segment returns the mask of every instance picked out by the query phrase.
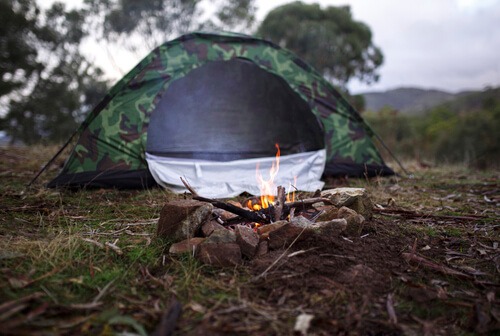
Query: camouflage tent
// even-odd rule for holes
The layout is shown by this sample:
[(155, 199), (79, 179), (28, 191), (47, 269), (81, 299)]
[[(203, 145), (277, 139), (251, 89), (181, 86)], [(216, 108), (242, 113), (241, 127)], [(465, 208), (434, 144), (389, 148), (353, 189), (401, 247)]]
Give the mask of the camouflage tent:
[[(154, 50), (116, 84), (88, 116), (78, 131), (79, 139), (60, 173), (48, 186), (148, 187), (159, 183), (168, 187), (180, 183), (165, 180), (160, 170), (177, 167), (165, 175), (179, 174), (176, 178), (192, 171), (196, 179), (209, 179), (216, 185), (227, 178), (226, 174), (235, 162), (257, 164), (274, 158), (277, 142), (284, 163), (290, 157), (290, 169), (307, 161), (315, 161), (299, 175), (307, 175), (314, 170), (314, 180), (323, 174), (341, 176), (369, 176), (393, 174), (392, 170), (386, 166), (371, 139), (372, 132), (359, 115), (328, 81), (292, 53), (270, 42), (245, 35), (226, 33), (222, 34), (192, 33), (163, 44)], [(200, 164), (212, 164), (213, 175), (200, 173)], [(254, 181), (255, 174), (249, 173)]]

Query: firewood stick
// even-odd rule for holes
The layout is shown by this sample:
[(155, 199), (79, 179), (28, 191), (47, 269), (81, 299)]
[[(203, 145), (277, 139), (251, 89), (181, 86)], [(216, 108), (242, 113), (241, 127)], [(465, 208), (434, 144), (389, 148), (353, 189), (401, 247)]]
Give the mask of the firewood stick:
[(321, 202), (329, 204), (333, 204), (333, 203), (330, 199), (321, 197), (317, 197), (319, 198), (312, 198), (300, 200), (299, 201), (289, 202), (285, 203), (285, 206), (291, 208), (303, 206), (304, 207), (309, 207), (316, 203), (320, 203)]
[(190, 191), (193, 196), (198, 196), (197, 192), (190, 186), (188, 182), (181, 177), (180, 178), (182, 182), (186, 188), (187, 189)]
[(201, 196), (194, 196), (193, 199), (204, 202), (209, 203), (216, 207), (230, 212), (253, 222), (261, 223), (266, 224), (270, 222), (268, 217), (263, 214), (258, 213), (260, 212), (249, 211), (231, 204), (220, 201), (213, 199), (206, 198)]
[(190, 191), (193, 196), (192, 198), (199, 201), (209, 203), (216, 207), (230, 212), (253, 222), (262, 223), (269, 223), (269, 219), (264, 215), (235, 206), (229, 203), (227, 203), (213, 199), (207, 198), (200, 196), (181, 176), (180, 178), (185, 187)]
[(274, 221), (278, 221), (282, 219), (283, 208), (286, 201), (286, 195), (285, 188), (281, 186), (277, 186), (277, 199), (275, 204), (274, 205)]

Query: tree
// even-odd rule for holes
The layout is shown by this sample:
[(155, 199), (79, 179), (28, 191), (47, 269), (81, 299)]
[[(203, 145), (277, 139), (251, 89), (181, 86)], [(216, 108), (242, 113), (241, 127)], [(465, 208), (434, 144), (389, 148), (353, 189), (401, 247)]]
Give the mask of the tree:
[(0, 97), (7, 95), (15, 90), (19, 90), (26, 86), (26, 84), (34, 73), (41, 70), (43, 66), (37, 59), (38, 54), (35, 46), (29, 43), (30, 38), (34, 38), (44, 41), (43, 32), (37, 25), (36, 19), (39, 14), (39, 10), (31, 0), (19, 0), (15, 1), (7, 0), (0, 0)]
[(2, 52), (7, 45), (8, 54), (3, 51), (1, 71), (3, 78), (11, 79), (3, 87), (3, 100), (7, 108), (7, 112), (0, 121), (0, 128), (4, 129), (11, 136), (12, 142), (20, 140), (27, 144), (39, 142), (59, 142), (65, 140), (76, 129), (92, 106), (103, 96), (107, 86), (102, 79), (102, 71), (90, 63), (80, 52), (80, 44), (85, 36), (82, 26), (85, 17), (77, 11), (67, 11), (62, 3), (55, 3), (47, 12), (43, 13), (33, 0), (0, 0), (3, 7), (18, 25), (13, 28), (7, 25), (12, 21), (8, 18), (0, 23), (1, 29), (5, 33), (0, 40)]
[[(128, 50), (134, 52), (152, 49), (172, 38), (190, 31), (205, 29), (211, 30), (222, 29), (230, 30), (232, 29), (243, 30), (247, 29), (253, 24), (255, 12), (254, 0), (169, 0), (84, 0), (85, 5), (83, 10), (87, 12), (88, 23), (92, 28), (93, 33), (98, 35), (101, 41), (117, 46), (124, 47)], [(212, 13), (203, 9), (212, 8)]]
[(381, 50), (372, 43), (372, 35), (368, 26), (361, 22), (353, 20), (349, 6), (335, 7), (331, 6), (323, 9), (317, 4), (306, 4), (299, 1), (281, 6), (269, 12), (258, 29), (258, 35), (292, 51), (301, 57), (334, 83), (344, 89), (351, 78), (357, 78), (367, 83), (373, 82), (378, 80), (377, 68), (383, 63), (383, 56)]

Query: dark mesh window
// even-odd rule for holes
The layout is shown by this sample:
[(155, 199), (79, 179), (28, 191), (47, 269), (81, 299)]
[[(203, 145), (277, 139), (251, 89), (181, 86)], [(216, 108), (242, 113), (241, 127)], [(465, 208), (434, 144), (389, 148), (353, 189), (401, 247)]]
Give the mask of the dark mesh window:
[(169, 157), (190, 158), (223, 161), (248, 158), (274, 156), (276, 151), (274, 144), (279, 143), (282, 155), (324, 149), (324, 137), (318, 121), (305, 101), (300, 98), (286, 83), (283, 79), (261, 69), (253, 63), (240, 59), (235, 60), (211, 62), (192, 71), (186, 76), (172, 83), (153, 112), (148, 130), (147, 151), (153, 154)]

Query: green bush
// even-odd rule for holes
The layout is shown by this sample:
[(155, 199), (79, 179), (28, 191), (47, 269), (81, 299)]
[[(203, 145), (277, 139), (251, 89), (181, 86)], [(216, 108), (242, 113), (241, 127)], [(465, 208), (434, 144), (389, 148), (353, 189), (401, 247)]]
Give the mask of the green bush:
[(472, 168), (485, 169), (490, 168), (494, 169), (499, 168), (500, 148), (500, 101), (487, 99), (480, 106), (473, 109), (459, 109), (456, 104), (445, 104), (434, 108), (421, 115), (405, 115), (386, 107), (378, 112), (368, 112), (364, 114), (365, 120), (382, 139), (398, 158), (403, 159), (430, 160), (436, 164), (464, 164)]

